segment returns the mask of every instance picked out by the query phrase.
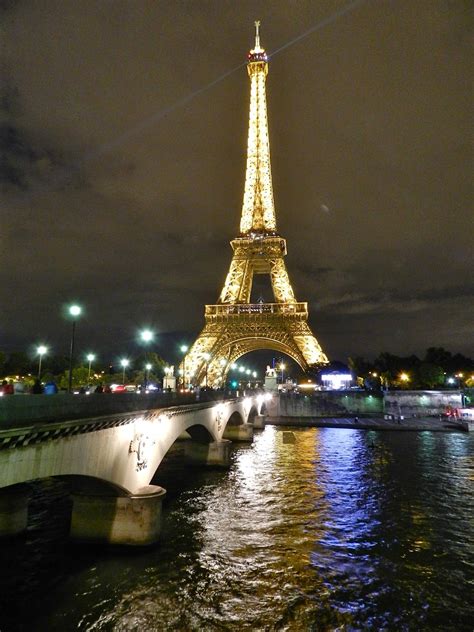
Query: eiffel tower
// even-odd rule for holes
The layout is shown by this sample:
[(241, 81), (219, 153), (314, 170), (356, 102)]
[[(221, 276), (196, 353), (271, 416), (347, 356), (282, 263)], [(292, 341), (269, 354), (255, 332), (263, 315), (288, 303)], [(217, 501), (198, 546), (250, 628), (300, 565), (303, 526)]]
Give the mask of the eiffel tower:
[[(239, 237), (231, 241), (233, 256), (228, 274), (217, 304), (205, 306), (205, 326), (183, 361), (184, 381), (216, 387), (224, 383), (229, 368), (239, 357), (254, 350), (269, 349), (286, 354), (298, 363), (303, 370), (329, 362), (307, 323), (308, 315), (307, 303), (296, 301), (283, 258), (287, 254), (286, 241), (277, 232), (272, 183), (265, 86), (268, 69), (267, 55), (260, 44), (259, 28), (260, 22), (256, 21), (255, 45), (248, 55), (247, 69), (250, 80), (250, 106), (246, 175)], [(250, 303), (253, 278), (256, 274), (269, 274), (275, 302)]]

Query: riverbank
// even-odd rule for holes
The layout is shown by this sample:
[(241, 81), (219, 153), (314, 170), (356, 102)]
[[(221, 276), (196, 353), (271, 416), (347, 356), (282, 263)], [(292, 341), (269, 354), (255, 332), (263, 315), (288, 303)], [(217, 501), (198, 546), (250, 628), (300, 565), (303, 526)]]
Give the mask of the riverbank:
[(452, 422), (444, 418), (439, 419), (434, 417), (414, 418), (404, 419), (399, 421), (380, 418), (365, 418), (347, 417), (339, 418), (335, 417), (319, 418), (297, 417), (267, 417), (265, 423), (269, 425), (299, 427), (320, 427), (361, 429), (372, 430), (420, 431), (447, 432), (464, 432), (463, 428), (458, 424)]

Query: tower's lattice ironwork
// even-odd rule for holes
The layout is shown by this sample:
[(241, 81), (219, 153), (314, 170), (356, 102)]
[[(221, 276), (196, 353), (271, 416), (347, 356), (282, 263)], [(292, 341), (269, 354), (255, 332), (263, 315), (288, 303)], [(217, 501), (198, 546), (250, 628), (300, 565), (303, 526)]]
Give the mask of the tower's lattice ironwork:
[[(309, 327), (307, 303), (296, 301), (283, 258), (287, 253), (285, 240), (277, 232), (272, 183), (265, 85), (268, 68), (267, 54), (260, 45), (259, 22), (256, 22), (255, 47), (249, 52), (247, 68), (250, 81), (250, 104), (246, 176), (239, 236), (230, 243), (234, 253), (218, 304), (205, 307), (205, 326), (185, 358), (186, 382), (219, 386), (223, 382), (231, 364), (241, 356), (253, 350), (270, 349), (287, 354), (305, 370), (312, 366), (326, 364), (328, 360)], [(254, 274), (266, 274), (270, 276), (274, 299), (273, 303), (250, 303)]]

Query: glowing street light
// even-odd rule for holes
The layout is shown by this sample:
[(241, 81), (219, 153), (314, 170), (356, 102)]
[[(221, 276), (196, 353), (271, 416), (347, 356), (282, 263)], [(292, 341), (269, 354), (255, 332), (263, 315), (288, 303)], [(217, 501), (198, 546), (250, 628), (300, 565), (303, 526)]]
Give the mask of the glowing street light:
[(140, 332), (140, 336), (141, 340), (145, 343), (148, 343), (152, 341), (154, 337), (154, 333), (150, 330), (148, 329), (144, 329), (144, 330)]
[[(148, 345), (154, 338), (154, 332), (149, 329), (145, 329), (140, 332), (140, 337), (142, 341), (145, 345)], [(146, 391), (146, 389), (148, 384), (148, 380), (146, 372), (145, 374), (145, 381), (144, 386)], [(145, 352), (145, 362), (147, 359), (147, 352)]]
[(148, 384), (149, 378), (149, 374), (152, 367), (152, 364), (150, 363), (146, 363), (145, 366), (145, 383), (144, 385), (146, 390)]
[(400, 378), (399, 379), (404, 382), (408, 382), (410, 379), (408, 374), (404, 372), (400, 374)]
[(43, 345), (39, 345), (37, 348), (37, 353), (39, 356), (38, 376), (38, 379), (40, 379), (41, 373), (41, 369), (42, 359), (43, 355), (47, 353), (48, 349), (47, 347)]
[(281, 371), (281, 379), (282, 385), (284, 382), (284, 371), (286, 367), (287, 366), (283, 363), (280, 363), (279, 367)]
[(127, 366), (128, 368), (129, 364), (129, 360), (124, 358), (124, 359), (121, 360), (120, 363), (123, 368), (123, 372), (122, 383), (124, 386), (125, 382), (125, 371)]
[(74, 304), (68, 307), (68, 312), (72, 319), (72, 326), (70, 346), (69, 365), (68, 390), (70, 394), (72, 390), (72, 374), (74, 351), (75, 337), (75, 333), (76, 319), (82, 314), (82, 309), (78, 304)]
[(86, 357), (88, 361), (88, 376), (87, 380), (89, 384), (91, 372), (91, 364), (95, 359), (95, 354), (89, 353)]

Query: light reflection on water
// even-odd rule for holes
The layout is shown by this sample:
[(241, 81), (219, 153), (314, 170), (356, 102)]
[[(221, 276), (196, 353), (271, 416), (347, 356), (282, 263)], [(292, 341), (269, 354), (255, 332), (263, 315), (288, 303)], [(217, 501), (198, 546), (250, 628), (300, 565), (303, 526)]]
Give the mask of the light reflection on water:
[[(134, 555), (75, 548), (63, 580), (42, 600), (40, 611), (34, 614), (35, 630), (358, 630), (471, 630), (473, 563), (472, 529), (474, 525), (473, 460), (474, 436), (457, 434), (370, 432), (348, 429), (292, 429), (295, 443), (285, 443), (283, 430), (268, 426), (249, 446), (236, 446), (229, 472), (185, 468), (179, 445), (157, 474), (154, 481), (168, 489), (163, 540), (159, 547)], [(22, 614), (16, 624), (28, 629), (28, 614)]]

